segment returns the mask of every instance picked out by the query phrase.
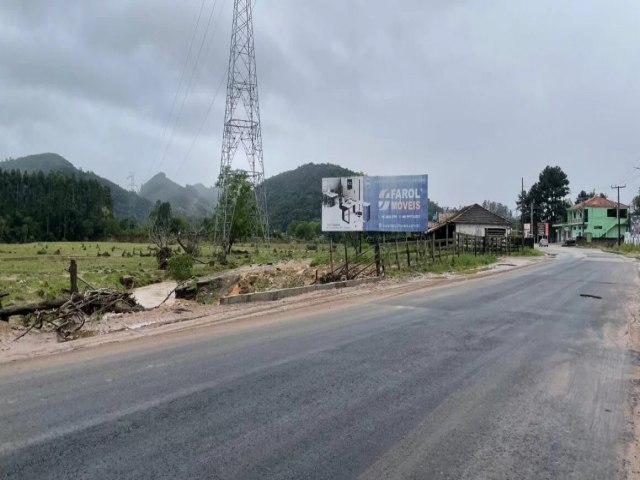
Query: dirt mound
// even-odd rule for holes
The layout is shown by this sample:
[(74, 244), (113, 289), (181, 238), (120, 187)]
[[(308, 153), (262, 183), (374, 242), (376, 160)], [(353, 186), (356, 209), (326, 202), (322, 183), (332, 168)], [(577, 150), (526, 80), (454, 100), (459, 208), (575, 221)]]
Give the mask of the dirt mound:
[(261, 266), (243, 273), (240, 278), (240, 280), (229, 287), (226, 293), (227, 296), (259, 292), (310, 285), (316, 283), (321, 276), (325, 274), (328, 269), (326, 266), (310, 267), (308, 262), (288, 262), (290, 263), (271, 266)]

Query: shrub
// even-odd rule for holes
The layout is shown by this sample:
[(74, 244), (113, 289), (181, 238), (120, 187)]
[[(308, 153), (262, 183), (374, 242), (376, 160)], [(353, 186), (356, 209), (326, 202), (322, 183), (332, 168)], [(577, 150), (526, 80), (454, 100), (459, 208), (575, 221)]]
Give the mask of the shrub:
[(168, 272), (172, 278), (178, 281), (182, 281), (187, 279), (192, 276), (192, 270), (194, 263), (193, 259), (190, 255), (186, 254), (181, 254), (172, 257), (168, 259)]

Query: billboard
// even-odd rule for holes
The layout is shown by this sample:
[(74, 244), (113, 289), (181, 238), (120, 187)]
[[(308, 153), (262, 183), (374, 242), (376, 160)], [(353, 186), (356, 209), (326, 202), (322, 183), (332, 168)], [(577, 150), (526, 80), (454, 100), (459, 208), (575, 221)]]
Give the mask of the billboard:
[(361, 231), (394, 232), (425, 232), (428, 228), (428, 175), (418, 175), (414, 176), (369, 176), (322, 178), (323, 201), (322, 206), (322, 230), (330, 232), (348, 231), (353, 232)]

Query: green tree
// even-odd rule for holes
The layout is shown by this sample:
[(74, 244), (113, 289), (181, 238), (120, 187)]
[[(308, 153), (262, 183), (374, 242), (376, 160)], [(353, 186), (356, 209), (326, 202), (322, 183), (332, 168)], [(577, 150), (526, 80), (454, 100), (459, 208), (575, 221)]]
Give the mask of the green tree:
[(631, 207), (633, 215), (634, 214), (640, 214), (640, 194), (634, 197), (631, 203)]
[[(226, 210), (229, 230), (229, 237), (223, 247), (223, 256), (230, 253), (233, 243), (251, 238), (254, 233), (259, 236), (263, 235), (261, 231), (254, 232), (254, 228), (259, 228), (256, 221), (258, 211), (253, 187), (246, 171), (238, 170), (232, 170), (227, 166), (227, 171), (220, 174), (216, 186), (222, 189), (215, 213), (216, 217), (220, 216), (220, 221), (223, 222), (222, 216)], [(227, 178), (227, 185), (222, 184), (222, 178)]]
[(517, 203), (524, 217), (526, 223), (530, 221), (531, 209), (533, 203), (533, 216), (534, 224), (540, 222), (548, 222), (552, 224), (564, 221), (568, 205), (565, 198), (569, 193), (569, 181), (567, 176), (559, 166), (552, 167), (548, 165), (539, 175), (538, 181), (531, 187), (529, 191), (520, 194)]
[(596, 193), (595, 189), (590, 192), (586, 192), (585, 190), (581, 190), (576, 198), (575, 203), (576, 204), (578, 204), (597, 196), (601, 198), (607, 198), (606, 194), (601, 192), (597, 194)]
[(512, 220), (512, 213), (508, 206), (494, 201), (484, 200), (482, 206), (493, 213), (502, 217), (508, 220)]
[(155, 243), (158, 248), (156, 252), (156, 257), (159, 269), (166, 269), (168, 260), (171, 256), (171, 250), (170, 245), (174, 239), (175, 223), (172, 214), (170, 203), (158, 200), (149, 215), (148, 221), (149, 237), (152, 242)]

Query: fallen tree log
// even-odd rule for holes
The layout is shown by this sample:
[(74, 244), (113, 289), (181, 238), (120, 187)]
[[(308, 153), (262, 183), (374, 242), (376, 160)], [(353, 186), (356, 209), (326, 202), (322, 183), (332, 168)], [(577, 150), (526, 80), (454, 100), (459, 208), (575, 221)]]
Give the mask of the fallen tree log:
[(61, 307), (69, 299), (65, 298), (60, 299), (48, 300), (42, 302), (26, 304), (8, 307), (0, 309), (0, 321), (8, 321), (10, 316), (17, 315), (28, 315), (40, 310), (49, 310)]

